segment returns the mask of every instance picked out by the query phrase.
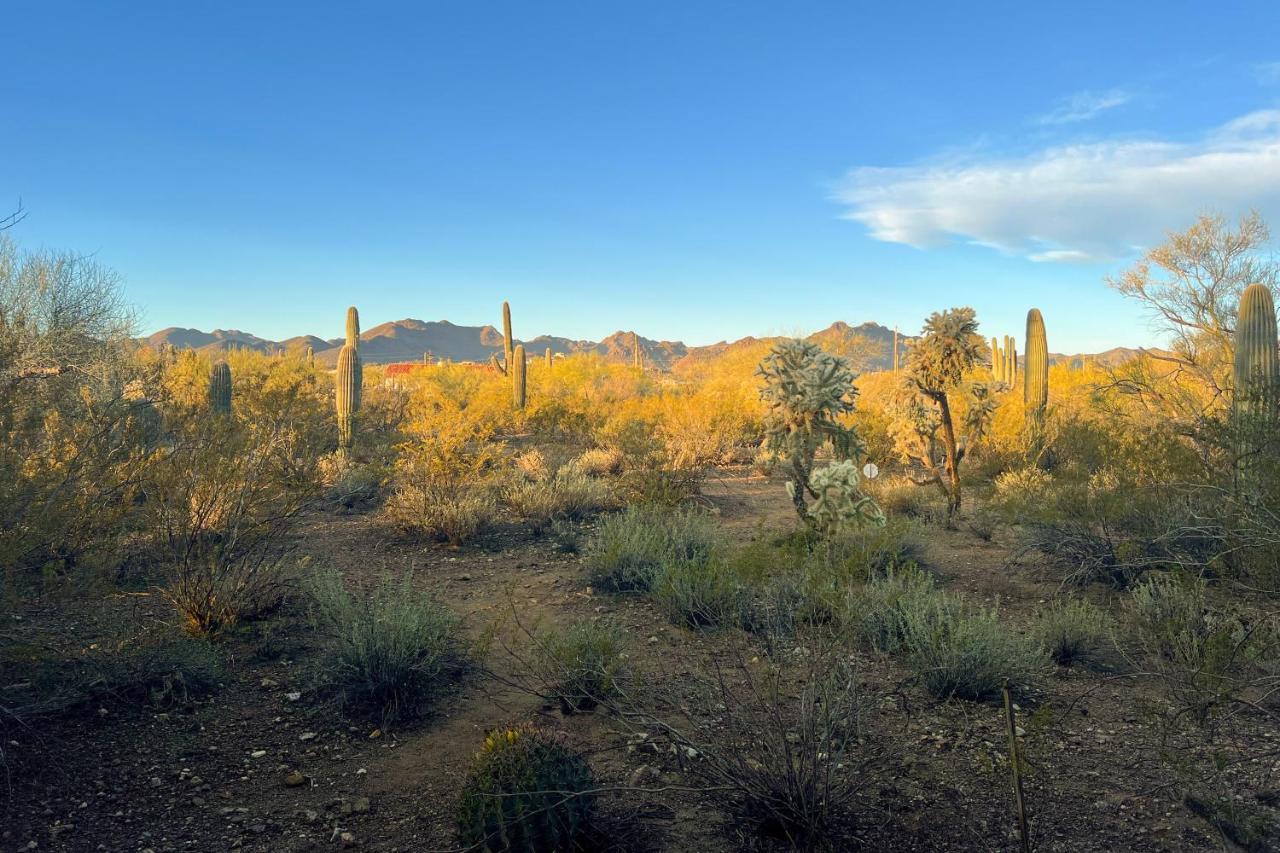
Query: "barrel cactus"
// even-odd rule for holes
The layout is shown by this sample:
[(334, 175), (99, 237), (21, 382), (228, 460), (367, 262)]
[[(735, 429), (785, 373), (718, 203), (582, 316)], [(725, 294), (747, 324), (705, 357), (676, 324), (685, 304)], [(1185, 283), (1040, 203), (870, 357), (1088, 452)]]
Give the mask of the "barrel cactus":
[(1026, 322), (1026, 347), (1024, 371), (1024, 404), (1028, 417), (1035, 419), (1038, 423), (1042, 423), (1048, 400), (1048, 352), (1045, 326), (1040, 310), (1033, 308), (1028, 311)]
[(210, 373), (208, 398), (210, 410), (215, 414), (224, 415), (230, 415), (232, 411), (232, 376), (230, 368), (226, 361), (220, 360), (212, 366)]
[(595, 805), (593, 777), (589, 766), (558, 734), (527, 723), (489, 733), (467, 776), (457, 812), (459, 841), (466, 850), (524, 853), (580, 849)]
[(1277, 328), (1273, 298), (1268, 288), (1260, 283), (1245, 288), (1240, 300), (1235, 334), (1233, 407), (1240, 437), (1239, 457), (1246, 468), (1269, 439), (1275, 422), (1280, 358), (1277, 342)]
[(511, 364), (511, 372), (513, 384), (513, 395), (515, 407), (522, 410), (525, 406), (527, 389), (526, 380), (527, 370), (524, 345), (520, 344), (515, 347)]

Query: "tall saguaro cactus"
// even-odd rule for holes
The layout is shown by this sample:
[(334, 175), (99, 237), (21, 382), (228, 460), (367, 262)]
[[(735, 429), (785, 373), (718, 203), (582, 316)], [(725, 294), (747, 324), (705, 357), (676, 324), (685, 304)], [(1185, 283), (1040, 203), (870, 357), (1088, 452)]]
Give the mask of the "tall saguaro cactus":
[(522, 343), (514, 348), (510, 370), (513, 382), (513, 400), (516, 409), (524, 409), (526, 402), (526, 371), (525, 350)]
[(1026, 347), (1024, 375), (1024, 406), (1028, 417), (1033, 419), (1041, 426), (1048, 399), (1048, 352), (1045, 325), (1040, 311), (1033, 307), (1027, 314), (1025, 343)]
[(553, 367), (553, 353), (551, 348), (547, 347), (545, 351), (545, 356), (546, 366), (549, 372)]
[(633, 367), (639, 371), (643, 370), (643, 354), (640, 345), (639, 337), (637, 332), (633, 331), (631, 335), (631, 342), (633, 350)]
[(210, 372), (208, 397), (210, 410), (215, 414), (222, 415), (230, 415), (232, 411), (232, 376), (230, 368), (226, 361), (220, 359), (212, 367)]
[(1277, 382), (1280, 377), (1280, 353), (1277, 341), (1277, 328), (1273, 298), (1268, 288), (1260, 283), (1246, 287), (1240, 299), (1235, 333), (1233, 409), (1239, 435), (1238, 450), (1240, 472), (1247, 472), (1253, 465), (1259, 451), (1269, 438), (1276, 420)]
[(510, 307), (508, 301), (502, 302), (502, 309), (504, 344), (504, 370), (510, 372), (514, 356), (514, 345)]
[(346, 342), (340, 350), (335, 377), (335, 403), (340, 449), (345, 452), (351, 448), (356, 428), (356, 422), (362, 399), (362, 362), (359, 352), (360, 329), (358, 311), (354, 305), (348, 308), (346, 324)]

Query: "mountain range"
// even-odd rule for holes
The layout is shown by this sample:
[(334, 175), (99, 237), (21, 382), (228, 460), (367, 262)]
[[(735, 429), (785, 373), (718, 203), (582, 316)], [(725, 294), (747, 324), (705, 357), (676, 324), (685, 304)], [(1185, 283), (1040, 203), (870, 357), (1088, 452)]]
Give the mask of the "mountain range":
[[(423, 361), (423, 357), (458, 362), (486, 362), (495, 354), (502, 358), (503, 336), (493, 325), (461, 326), (445, 320), (429, 322), (408, 318), (371, 327), (361, 333), (360, 353), (366, 365)], [(232, 349), (249, 349), (266, 353), (311, 348), (319, 364), (334, 366), (344, 338), (325, 339), (314, 335), (302, 335), (275, 342), (243, 331), (215, 329), (211, 333), (189, 328), (169, 327), (151, 335), (143, 341), (154, 348), (166, 344), (179, 349), (188, 348), (213, 355)], [(853, 367), (860, 372), (892, 368), (894, 330), (870, 321), (855, 326), (839, 321), (809, 337), (829, 351), (848, 357)], [(750, 337), (700, 346), (636, 336), (646, 365), (663, 370), (691, 368), (734, 351), (751, 347), (772, 339)], [(595, 353), (609, 360), (629, 363), (633, 357), (633, 332), (619, 330), (598, 342), (545, 335), (515, 341), (523, 344), (530, 357), (541, 357), (548, 348), (555, 354)], [(1051, 354), (1051, 361), (1092, 359), (1104, 365), (1115, 365), (1138, 355), (1137, 349), (1118, 347), (1102, 353), (1074, 355)], [(902, 347), (914, 337), (901, 335)]]

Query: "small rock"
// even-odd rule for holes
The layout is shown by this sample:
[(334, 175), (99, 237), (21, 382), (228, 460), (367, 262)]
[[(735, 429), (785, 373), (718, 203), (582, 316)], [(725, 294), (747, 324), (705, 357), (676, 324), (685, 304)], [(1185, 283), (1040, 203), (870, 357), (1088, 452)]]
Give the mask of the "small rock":
[(295, 702), (300, 700), (301, 696), (301, 692), (290, 692), (285, 694), (287, 700), (291, 702)]
[(300, 735), (299, 740), (305, 742), (310, 741), (316, 739), (318, 736), (316, 732), (305, 732)]
[(285, 777), (284, 783), (287, 787), (298, 787), (304, 785), (308, 779), (299, 770), (294, 770)]
[(348, 831), (340, 833), (340, 843), (343, 848), (352, 848), (357, 846), (357, 840), (354, 834)]
[(660, 777), (659, 771), (651, 765), (645, 764), (637, 768), (632, 774), (630, 778), (630, 785), (633, 787), (642, 787), (655, 781)]
[(250, 754), (251, 758), (258, 759), (263, 757), (267, 754), (266, 750), (255, 750)]

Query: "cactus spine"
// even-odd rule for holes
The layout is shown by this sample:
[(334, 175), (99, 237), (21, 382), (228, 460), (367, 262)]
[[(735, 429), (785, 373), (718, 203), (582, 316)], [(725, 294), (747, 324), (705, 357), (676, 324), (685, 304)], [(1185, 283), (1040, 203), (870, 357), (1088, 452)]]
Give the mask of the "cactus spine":
[(524, 409), (526, 401), (526, 372), (525, 351), (523, 343), (515, 347), (513, 354), (513, 360), (511, 364), (511, 373), (513, 381), (513, 401), (516, 409)]
[(502, 305), (503, 328), (504, 342), (504, 371), (510, 371), (514, 356), (514, 345), (512, 329), (511, 313), (509, 303), (505, 300)]
[(214, 414), (223, 415), (230, 415), (232, 411), (232, 377), (230, 368), (226, 361), (220, 360), (212, 366), (210, 373), (208, 397), (210, 409)]
[(359, 340), (360, 332), (358, 310), (352, 305), (347, 311), (346, 332), (346, 342), (340, 350), (335, 377), (335, 401), (340, 450), (347, 451), (351, 448), (356, 428), (356, 421), (362, 398), (362, 363), (359, 353)]
[(1048, 352), (1045, 326), (1040, 310), (1033, 308), (1028, 311), (1026, 322), (1026, 347), (1024, 381), (1024, 405), (1028, 416), (1034, 418), (1038, 423), (1042, 423), (1048, 399)]
[(1233, 407), (1239, 433), (1239, 466), (1242, 471), (1250, 467), (1251, 460), (1268, 440), (1274, 423), (1280, 358), (1277, 341), (1277, 328), (1273, 298), (1266, 285), (1254, 284), (1246, 288), (1240, 299), (1235, 335), (1233, 374), (1234, 387)]

